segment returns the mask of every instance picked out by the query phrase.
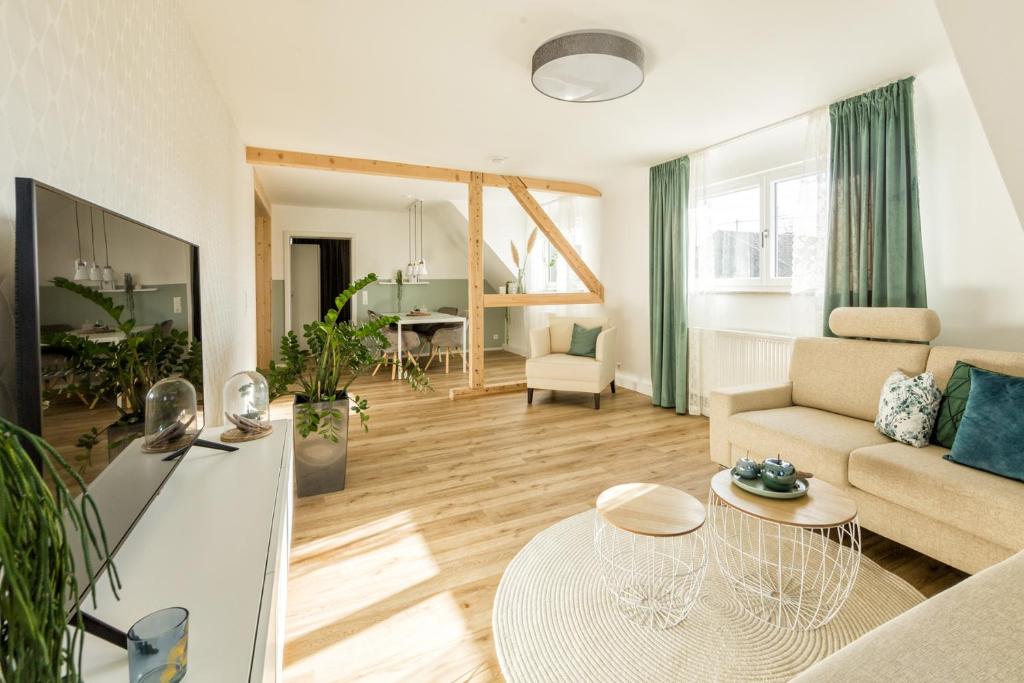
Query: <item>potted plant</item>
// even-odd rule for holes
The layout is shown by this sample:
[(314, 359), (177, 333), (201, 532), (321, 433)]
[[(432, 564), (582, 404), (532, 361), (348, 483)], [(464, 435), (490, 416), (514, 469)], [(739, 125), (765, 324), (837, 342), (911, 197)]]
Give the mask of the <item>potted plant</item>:
[(115, 342), (103, 343), (68, 332), (57, 333), (44, 339), (50, 349), (66, 356), (63, 365), (46, 373), (46, 398), (64, 397), (81, 399), (90, 409), (100, 404), (116, 408), (120, 417), (106, 429), (109, 458), (113, 459), (133, 439), (140, 435), (144, 428), (145, 395), (158, 380), (175, 375), (183, 376), (193, 384), (200, 395), (202, 390), (202, 363), (200, 342), (181, 330), (162, 331), (157, 327), (139, 331), (133, 317), (124, 318), (124, 307), (98, 291), (58, 276), (52, 284), (93, 302), (113, 319), (116, 329), (123, 334), (123, 339)]
[[(302, 348), (296, 335), (289, 330), (281, 339), (281, 363), (272, 361), (268, 370), (260, 370), (268, 379), (271, 399), (293, 393), (294, 447), (298, 493), (300, 497), (342, 490), (345, 486), (348, 418), (350, 411), (357, 414), (364, 429), (368, 428), (368, 401), (357, 395), (348, 395), (349, 387), (358, 377), (381, 362), (381, 353), (391, 344), (383, 331), (398, 320), (396, 316), (383, 316), (358, 324), (339, 319), (340, 311), (355, 294), (378, 278), (372, 273), (352, 284), (335, 298), (334, 307), (326, 312), (323, 319), (304, 325), (303, 334), (308, 348)], [(402, 378), (416, 390), (428, 387), (426, 376), (415, 363), (406, 362)]]
[[(110, 553), (96, 506), (76, 471), (44, 440), (0, 418), (0, 681), (32, 683), (39, 681), (79, 681), (84, 628), (81, 615), (77, 611), (72, 623), (79, 628), (68, 629), (68, 609), (80, 596), (68, 533), (78, 533), (83, 551), (82, 556), (89, 576), (93, 576), (93, 567), (109, 559)], [(115, 597), (120, 584), (112, 561), (107, 574)], [(61, 477), (72, 479), (83, 492), (76, 501)]]

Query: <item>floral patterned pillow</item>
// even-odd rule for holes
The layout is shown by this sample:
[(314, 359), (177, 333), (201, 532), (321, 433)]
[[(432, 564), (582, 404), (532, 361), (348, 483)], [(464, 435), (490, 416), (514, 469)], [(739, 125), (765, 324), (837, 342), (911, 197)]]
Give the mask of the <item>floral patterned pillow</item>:
[(888, 377), (883, 387), (875, 424), (876, 429), (881, 433), (897, 441), (920, 448), (928, 445), (937, 415), (942, 396), (936, 385), (934, 375), (930, 372), (925, 372), (915, 377), (908, 377), (898, 369)]

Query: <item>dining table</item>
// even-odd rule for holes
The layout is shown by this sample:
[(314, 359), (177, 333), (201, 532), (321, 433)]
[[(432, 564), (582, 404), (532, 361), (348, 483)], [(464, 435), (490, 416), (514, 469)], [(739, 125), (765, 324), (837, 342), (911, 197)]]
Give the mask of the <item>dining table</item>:
[[(402, 327), (408, 326), (429, 324), (433, 325), (440, 324), (460, 324), (462, 331), (462, 371), (467, 372), (466, 361), (466, 355), (468, 335), (467, 328), (467, 317), (431, 311), (419, 312), (408, 311), (385, 314), (398, 318), (397, 323), (398, 333), (397, 338), (397, 351), (399, 359), (403, 358)], [(399, 376), (404, 376), (401, 361), (398, 368)]]

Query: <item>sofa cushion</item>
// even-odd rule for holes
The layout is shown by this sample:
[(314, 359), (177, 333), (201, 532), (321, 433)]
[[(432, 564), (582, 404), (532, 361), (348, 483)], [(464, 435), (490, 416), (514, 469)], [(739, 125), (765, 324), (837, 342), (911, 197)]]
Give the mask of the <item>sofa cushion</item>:
[(812, 472), (815, 476), (835, 485), (845, 485), (847, 481), (847, 463), (850, 452), (863, 446), (893, 442), (876, 431), (873, 423), (807, 407), (793, 406), (784, 408), (739, 413), (730, 417), (728, 424), (729, 441), (736, 447), (744, 449), (759, 460), (778, 455), (796, 465), (799, 469)]
[(897, 441), (917, 447), (927, 446), (932, 433), (942, 394), (936, 387), (934, 377), (931, 373), (925, 372), (913, 377), (908, 377), (897, 370), (886, 380), (879, 403), (878, 414), (874, 423), (879, 432)]
[(794, 345), (790, 374), (793, 385), (793, 401), (796, 405), (819, 409), (862, 420), (874, 421), (883, 384), (893, 371), (899, 370), (912, 377), (924, 371), (929, 353), (928, 345), (827, 338), (798, 338)]
[(546, 356), (528, 359), (526, 363), (526, 375), (531, 378), (544, 378), (566, 380), (592, 381), (597, 382), (600, 378), (601, 364), (593, 358), (584, 356), (574, 356), (561, 353), (553, 353)]
[(971, 391), (966, 408), (950, 453), (946, 458), (951, 461), (1013, 479), (1024, 482), (1024, 422), (1021, 418), (1024, 413), (1024, 378), (1010, 376), (974, 368), (970, 370)]
[(887, 445), (868, 446), (854, 450), (849, 457), (849, 482), (855, 487), (896, 504), (978, 536), (990, 542), (1014, 549), (1024, 548), (1024, 483), (1019, 482), (955, 464), (944, 459), (947, 449), (932, 445), (921, 449), (890, 441)]
[(608, 319), (604, 317), (578, 317), (550, 315), (549, 319), (550, 349), (552, 353), (565, 354), (570, 348), (573, 326), (577, 323), (585, 328), (608, 327)]
[(927, 363), (927, 370), (932, 372), (935, 376), (937, 384), (940, 390), (944, 390), (958, 360), (991, 371), (1016, 376), (1024, 376), (1024, 353), (949, 346), (936, 346), (931, 348)]

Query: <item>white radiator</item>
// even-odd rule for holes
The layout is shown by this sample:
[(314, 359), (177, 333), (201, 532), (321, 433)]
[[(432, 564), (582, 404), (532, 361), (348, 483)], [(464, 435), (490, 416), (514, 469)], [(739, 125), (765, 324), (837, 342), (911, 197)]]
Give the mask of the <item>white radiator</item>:
[(788, 380), (794, 338), (761, 333), (699, 328), (689, 328), (688, 392), (689, 413), (708, 415), (710, 407), (710, 395), (713, 390), (734, 386)]

